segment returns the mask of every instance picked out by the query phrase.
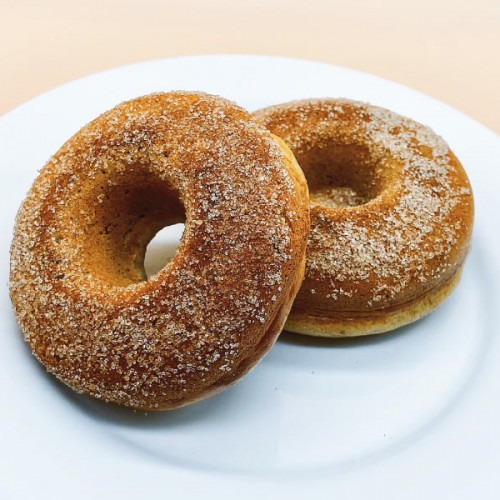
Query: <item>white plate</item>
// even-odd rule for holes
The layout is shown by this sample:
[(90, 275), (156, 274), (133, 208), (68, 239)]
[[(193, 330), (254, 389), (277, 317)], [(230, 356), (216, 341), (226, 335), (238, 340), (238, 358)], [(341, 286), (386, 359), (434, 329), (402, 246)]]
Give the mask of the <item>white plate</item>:
[[(238, 499), (271, 498), (407, 499), (420, 498), (500, 498), (499, 466), (500, 422), (499, 256), (498, 205), (500, 138), (471, 119), (445, 105), (400, 85), (342, 68), (311, 62), (256, 56), (202, 56), (150, 62), (112, 70), (61, 86), (14, 110), (0, 120), (1, 187), (1, 273), (2, 281), (0, 337), (0, 498), (127, 499), (157, 495), (170, 498)], [(384, 336), (351, 341), (334, 342), (284, 335), (263, 362), (243, 381), (221, 395), (179, 411), (146, 414), (106, 405), (75, 394), (55, 380), (32, 358), (15, 323), (8, 296), (8, 252), (15, 213), (37, 171), (60, 145), (88, 120), (125, 99), (157, 90), (196, 89), (226, 96), (251, 110), (292, 99), (316, 96), (344, 96), (384, 106), (428, 124), (450, 143), (470, 175), (477, 206), (474, 242), (460, 286), (439, 310), (416, 324)]]

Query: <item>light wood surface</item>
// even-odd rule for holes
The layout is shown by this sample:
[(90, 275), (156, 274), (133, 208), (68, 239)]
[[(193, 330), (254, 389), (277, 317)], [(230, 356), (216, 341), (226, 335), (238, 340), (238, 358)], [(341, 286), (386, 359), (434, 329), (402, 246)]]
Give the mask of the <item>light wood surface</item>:
[(412, 87), (450, 104), (500, 133), (500, 0), (352, 0), (213, 0), (209, 2), (196, 0), (0, 0), (0, 113), (4, 113), (26, 100), (57, 85), (95, 72), (129, 63), (189, 54), (240, 53), (279, 55), (324, 61), (368, 72)]

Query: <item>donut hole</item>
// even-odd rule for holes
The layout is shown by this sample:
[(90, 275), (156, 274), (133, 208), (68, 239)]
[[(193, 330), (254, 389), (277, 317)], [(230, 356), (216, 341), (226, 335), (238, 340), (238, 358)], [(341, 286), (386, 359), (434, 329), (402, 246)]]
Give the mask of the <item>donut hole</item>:
[(148, 279), (156, 274), (167, 265), (174, 257), (180, 244), (181, 239), (186, 225), (182, 223), (178, 223), (164, 227), (158, 232), (148, 244), (145, 252), (144, 267)]
[(387, 183), (387, 169), (383, 168), (380, 161), (372, 157), (367, 146), (358, 144), (327, 144), (308, 149), (301, 155), (297, 155), (297, 159), (302, 168), (308, 182), (311, 202), (314, 205), (319, 205), (335, 207), (356, 207), (367, 203), (378, 196), (383, 190)]
[[(125, 286), (147, 280), (154, 271), (149, 267), (149, 274), (145, 267), (146, 248), (161, 229), (184, 222), (186, 218), (184, 207), (177, 191), (163, 179), (158, 178), (148, 168), (135, 165), (128, 169), (109, 170), (101, 173), (90, 191), (83, 193), (75, 205), (80, 220), (88, 222), (79, 228), (78, 242), (81, 253), (80, 261), (86, 271), (113, 286)], [(168, 250), (168, 258), (163, 259), (164, 265), (168, 263), (178, 246), (178, 242)], [(155, 258), (155, 268), (158, 272), (159, 260)]]

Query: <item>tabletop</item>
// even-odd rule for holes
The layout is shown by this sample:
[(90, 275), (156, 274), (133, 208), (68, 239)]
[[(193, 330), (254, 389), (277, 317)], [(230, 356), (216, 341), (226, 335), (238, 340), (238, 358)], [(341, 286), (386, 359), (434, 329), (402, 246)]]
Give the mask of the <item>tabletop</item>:
[(0, 0), (0, 59), (2, 66), (0, 85), (0, 113), (5, 113), (25, 101), (53, 87), (85, 75), (129, 63), (184, 55), (227, 53), (277, 55), (323, 61), (367, 72), (404, 84), (446, 102), (500, 134), (500, 57), (500, 2), (493, 0), (424, 0), (410, 2), (398, 0), (256, 0), (111, 0), (102, 1), (46, 0)]

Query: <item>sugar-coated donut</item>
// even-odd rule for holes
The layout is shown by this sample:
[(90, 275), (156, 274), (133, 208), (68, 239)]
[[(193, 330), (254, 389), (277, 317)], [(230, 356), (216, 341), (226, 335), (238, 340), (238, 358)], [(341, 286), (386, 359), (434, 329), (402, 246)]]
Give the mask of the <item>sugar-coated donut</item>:
[(287, 103), (258, 111), (253, 115), (273, 133), (281, 137), (290, 147), (302, 168), (309, 185), (311, 201), (311, 231), (308, 243), (305, 280), (295, 302), (285, 328), (295, 332), (318, 336), (339, 337), (381, 333), (415, 321), (436, 308), (458, 283), (470, 242), (473, 217), (473, 196), (464, 169), (447, 144), (427, 127), (385, 109), (346, 99), (316, 99)]
[[(10, 294), (18, 321), (32, 352), (50, 372), (74, 389), (100, 399), (140, 409), (170, 409), (210, 396), (238, 380), (262, 358), (278, 336), (302, 280), (309, 224), (309, 203), (305, 178), (288, 148), (235, 104), (208, 94), (175, 92), (154, 94), (128, 101), (101, 115), (74, 135), (44, 166), (18, 213), (11, 250)], [(148, 280), (143, 267), (146, 246), (158, 230), (167, 225), (185, 221), (185, 229), (175, 259)]]

